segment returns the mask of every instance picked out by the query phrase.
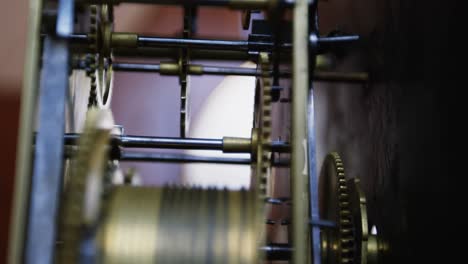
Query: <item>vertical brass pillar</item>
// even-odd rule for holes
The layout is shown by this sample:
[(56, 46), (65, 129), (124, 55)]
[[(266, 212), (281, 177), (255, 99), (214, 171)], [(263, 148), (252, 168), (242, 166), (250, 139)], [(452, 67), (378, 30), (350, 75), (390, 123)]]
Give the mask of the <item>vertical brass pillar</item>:
[(293, 13), (294, 14), (293, 31), (293, 74), (292, 79), (293, 83), (292, 98), (292, 135), (291, 170), (290, 174), (292, 185), (292, 191), (293, 245), (294, 249), (293, 254), (293, 263), (298, 264), (303, 264), (307, 262), (308, 234), (308, 195), (307, 191), (308, 181), (307, 146), (307, 109), (309, 82), (308, 53), (308, 0), (296, 0)]

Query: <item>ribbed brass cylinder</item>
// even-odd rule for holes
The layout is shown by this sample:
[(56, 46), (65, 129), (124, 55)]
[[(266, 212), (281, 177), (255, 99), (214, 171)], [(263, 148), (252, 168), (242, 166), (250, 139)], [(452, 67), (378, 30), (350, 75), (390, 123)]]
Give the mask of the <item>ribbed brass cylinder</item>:
[(133, 187), (126, 186), (116, 188), (111, 194), (106, 207), (103, 222), (98, 231), (99, 249), (99, 263), (234, 263), (254, 263), (258, 262), (259, 234), (255, 205), (257, 200), (253, 192), (248, 191), (206, 190), (169, 187), (165, 188)]

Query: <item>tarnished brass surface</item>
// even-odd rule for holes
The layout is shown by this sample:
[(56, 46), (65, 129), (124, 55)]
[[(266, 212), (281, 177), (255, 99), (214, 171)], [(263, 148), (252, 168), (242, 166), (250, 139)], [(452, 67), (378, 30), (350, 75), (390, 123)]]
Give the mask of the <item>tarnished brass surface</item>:
[(257, 253), (259, 232), (256, 226), (255, 192), (248, 191), (206, 190), (168, 187), (164, 188), (136, 187), (117, 187), (112, 191), (104, 213), (105, 217), (98, 233), (98, 241), (100, 250), (99, 257), (100, 263), (257, 263), (258, 251)]

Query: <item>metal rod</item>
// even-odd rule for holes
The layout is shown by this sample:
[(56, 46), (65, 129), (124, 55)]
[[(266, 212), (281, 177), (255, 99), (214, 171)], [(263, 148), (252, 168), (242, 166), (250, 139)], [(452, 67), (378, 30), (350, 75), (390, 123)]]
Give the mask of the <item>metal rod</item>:
[(143, 4), (166, 5), (185, 5), (194, 6), (192, 5), (201, 6), (228, 6), (231, 0), (199, 0), (195, 1), (191, 0), (109, 0), (105, 1), (99, 0), (81, 0), (93, 4), (101, 4), (104, 2), (115, 4), (124, 3), (136, 3)]
[(310, 223), (313, 226), (321, 227), (326, 228), (336, 228), (337, 226), (335, 222), (327, 220), (319, 219), (314, 219), (316, 220), (311, 220)]
[[(335, 82), (358, 83), (365, 83), (369, 81), (368, 73), (364, 72), (342, 72), (320, 71), (316, 71), (314, 74), (314, 81), (325, 82)], [(203, 65), (188, 65), (191, 66), (200, 66), (201, 74), (214, 75), (226, 75), (249, 76), (260, 76), (260, 72), (256, 69), (252, 68), (232, 67), (227, 67)], [(134, 72), (142, 72), (155, 73), (160, 72), (160, 64), (135, 63), (119, 62), (113, 62), (113, 71)], [(282, 77), (291, 77), (291, 73), (284, 71), (279, 74)], [(85, 65), (82, 63), (76, 63), (76, 68), (82, 69)], [(189, 69), (189, 74), (198, 75), (200, 74), (200, 72), (191, 72)]]
[[(271, 0), (257, 0), (253, 1), (239, 0), (195, 0), (197, 1), (189, 0), (109, 0), (105, 1), (99, 0), (80, 0), (87, 2), (85, 3), (101, 4), (105, 2), (113, 4), (126, 3), (152, 4), (157, 5), (173, 5), (196, 6), (206, 6), (223, 7), (227, 7), (243, 9), (249, 9), (253, 10), (258, 9), (265, 9), (271, 7)], [(285, 7), (289, 8), (293, 6), (295, 1), (291, 0), (276, 0), (274, 5), (281, 5), (281, 7)]]
[(261, 251), (263, 251), (267, 260), (290, 260), (294, 249), (288, 244), (271, 243), (267, 245), (260, 248)]
[(113, 63), (112, 66), (114, 71), (136, 72), (159, 72), (160, 70), (160, 65), (158, 64), (152, 64), (124, 63)]
[[(314, 220), (310, 221), (310, 224), (317, 227), (324, 228), (332, 229), (337, 227), (336, 223), (331, 221), (319, 219), (320, 220)], [(265, 224), (274, 225), (277, 223), (279, 223), (282, 225), (290, 225), (291, 223), (292, 222), (288, 219), (283, 219), (276, 221), (277, 220), (267, 219)]]
[[(146, 47), (132, 48), (122, 48), (114, 48), (113, 51), (114, 55), (122, 57), (138, 57), (149, 58), (147, 57), (156, 58), (172, 58), (170, 59), (178, 58), (180, 49), (176, 48), (150, 48)], [(243, 51), (210, 50), (199, 50), (195, 49), (191, 51), (191, 59), (196, 60), (228, 60), (245, 61), (250, 59), (251, 57), (249, 54)], [(287, 54), (282, 54), (281, 59), (283, 60), (287, 60)], [(75, 46), (75, 50), (80, 51), (80, 47)]]
[(233, 40), (220, 40), (198, 39), (192, 39), (170, 38), (165, 38), (145, 36), (138, 36), (138, 47), (170, 47), (187, 48), (210, 49), (232, 50), (241, 51), (247, 51), (249, 46), (249, 41), (245, 41), (241, 40), (237, 41)]
[(265, 202), (268, 203), (276, 205), (290, 204), (290, 198), (284, 198), (286, 197), (279, 198), (275, 198), (267, 197), (266, 199), (265, 197)]
[[(29, 209), (26, 240), (24, 254), (24, 261), (19, 263), (35, 263), (44, 264), (54, 262), (57, 219), (60, 203), (58, 198), (61, 192), (63, 171), (62, 163), (63, 155), (63, 136), (65, 125), (65, 111), (67, 94), (68, 90), (69, 56), (68, 41), (51, 36), (47, 36), (44, 42), (43, 61), (38, 99), (38, 112), (37, 119), (40, 121), (35, 139), (33, 170), (31, 179)], [(73, 10), (65, 10), (61, 15), (73, 17)]]
[(191, 138), (150, 137), (146, 136), (120, 136), (120, 144), (122, 147), (145, 148), (159, 148), (182, 149), (212, 150), (223, 150), (223, 139), (213, 139)]
[(201, 163), (224, 164), (229, 164), (248, 165), (252, 164), (252, 160), (249, 158), (234, 158), (214, 157), (210, 157), (190, 155), (185, 154), (173, 153), (158, 153), (136, 152), (131, 152), (123, 151), (120, 160), (123, 161), (139, 161), (158, 162), (181, 163)]
[[(174, 163), (198, 163), (221, 164), (248, 165), (252, 165), (252, 160), (248, 158), (214, 157), (204, 156), (191, 155), (178, 153), (164, 153), (142, 152), (129, 151), (121, 150), (117, 152), (111, 152), (111, 159), (116, 159), (125, 162), (151, 162)], [(279, 160), (271, 162), (273, 167), (289, 167), (289, 160)], [(76, 155), (77, 149), (70, 148), (66, 148), (64, 158), (70, 158)], [(277, 204), (278, 199), (274, 199), (274, 201), (269, 202)]]
[[(186, 138), (159, 137), (141, 136), (134, 136), (130, 135), (128, 136), (117, 136), (113, 137), (112, 141), (119, 146), (129, 148), (147, 148), (180, 149), (211, 150), (223, 150), (223, 139)], [(273, 141), (271, 144), (271, 148), (273, 152), (288, 152), (290, 148), (286, 142), (280, 141)], [(65, 145), (75, 145), (81, 134), (71, 133), (67, 133), (64, 135)]]
[[(267, 41), (228, 40), (196, 39), (173, 38), (169, 38), (149, 36), (137, 36), (137, 48), (154, 47), (188, 48), (193, 49), (209, 49), (235, 51), (241, 51), (245, 52), (250, 51), (253, 47), (255, 51), (272, 51), (275, 43)], [(348, 36), (324, 37), (319, 37), (317, 41), (318, 47), (321, 51), (334, 45), (348, 44), (359, 40), (359, 36), (355, 35), (350, 35)], [(69, 37), (73, 42), (79, 44), (88, 43), (88, 36), (85, 34), (73, 34)], [(280, 50), (292, 50), (292, 43), (281, 43), (279, 46)], [(312, 41), (308, 41), (308, 45), (312, 45)], [(129, 33), (130, 36), (135, 34)]]
[(260, 72), (256, 69), (250, 68), (232, 67), (228, 67), (208, 66), (202, 66), (203, 72), (203, 74), (214, 75), (230, 75), (251, 76), (260, 76)]
[(146, 162), (144, 161), (153, 162), (157, 162), (180, 163), (200, 163), (223, 164), (251, 165), (251, 158), (235, 158), (215, 157), (197, 156), (193, 155), (168, 153), (157, 153), (135, 152), (130, 152), (124, 151), (121, 155), (120, 161), (131, 161)]

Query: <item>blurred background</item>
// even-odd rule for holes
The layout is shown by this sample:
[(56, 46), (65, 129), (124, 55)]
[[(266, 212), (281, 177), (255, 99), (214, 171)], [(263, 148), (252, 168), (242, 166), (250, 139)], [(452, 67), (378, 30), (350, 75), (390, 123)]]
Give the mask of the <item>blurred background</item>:
[[(367, 86), (316, 83), (318, 155), (320, 164), (325, 153), (334, 150), (342, 152), (349, 176), (361, 176), (371, 208), (370, 215), (382, 229), (383, 235), (395, 245), (393, 256), (394, 264), (416, 260), (415, 249), (422, 247), (421, 238), (428, 235), (427, 228), (445, 213), (432, 214), (433, 208), (443, 208), (448, 171), (443, 170), (446, 164), (446, 153), (442, 139), (448, 124), (446, 98), (441, 91), (444, 78), (442, 67), (446, 59), (442, 52), (447, 50), (451, 12), (455, 5), (432, 0), (425, 1), (357, 0), (331, 0), (320, 2), (320, 26), (323, 35), (334, 29), (362, 35), (365, 45), (338, 60), (336, 71), (368, 71), (372, 80)], [(12, 187), (14, 175), (16, 141), (28, 13), (28, 0), (2, 1), (0, 16), (0, 31), (2, 35), (0, 45), (0, 107), (2, 150), (0, 154), (1, 177), (0, 185), (0, 264), (5, 258)], [(117, 73), (113, 106), (116, 122), (124, 126), (127, 134), (170, 136), (178, 136), (178, 83), (175, 77), (162, 77), (156, 74)], [(129, 6), (122, 4), (116, 8), (116, 31), (129, 31), (161, 36), (180, 36), (182, 24), (182, 10), (176, 7)], [(240, 30), (240, 12), (224, 9), (200, 8), (198, 15), (198, 37), (214, 37), (222, 39), (245, 39), (247, 32)], [(221, 83), (222, 77), (192, 77), (192, 90), (191, 105), (194, 116), (202, 108), (204, 100)], [(168, 164), (142, 165), (142, 175), (149, 175), (149, 182), (157, 184), (180, 180), (181, 166)], [(429, 250), (436, 246), (428, 240), (422, 244)]]

